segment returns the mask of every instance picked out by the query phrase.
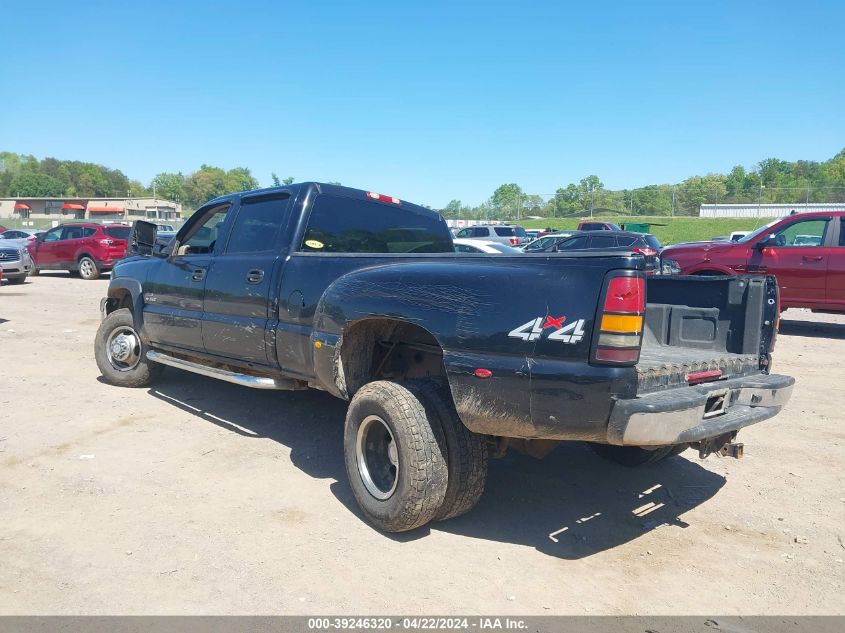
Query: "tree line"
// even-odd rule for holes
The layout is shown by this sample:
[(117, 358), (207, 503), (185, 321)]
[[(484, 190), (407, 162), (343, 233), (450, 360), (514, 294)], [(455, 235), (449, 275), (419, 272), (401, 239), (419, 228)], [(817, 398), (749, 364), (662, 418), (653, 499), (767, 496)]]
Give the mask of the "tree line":
[[(634, 215), (697, 215), (702, 203), (756, 203), (845, 202), (845, 148), (831, 159), (821, 162), (800, 160), (792, 162), (773, 158), (765, 159), (749, 170), (737, 165), (727, 174), (710, 173), (704, 176), (693, 176), (675, 184), (650, 185), (632, 189), (608, 190), (598, 176), (591, 175), (546, 195), (526, 193), (516, 182), (500, 185), (488, 199), (476, 206), (466, 205), (456, 198), (439, 211), (446, 217), (473, 219), (512, 219), (528, 217), (562, 217), (610, 212)], [(157, 174), (148, 185), (130, 179), (121, 171), (93, 163), (46, 158), (42, 160), (30, 155), (0, 152), (0, 197), (140, 197), (153, 195), (182, 203), (187, 209), (196, 208), (208, 200), (226, 193), (259, 188), (259, 183), (247, 167), (235, 167), (229, 170), (205, 164), (190, 174), (166, 172)], [(270, 179), (275, 186), (293, 183), (294, 177), (280, 178), (273, 172)]]
[(845, 148), (831, 159), (821, 162), (800, 160), (792, 162), (773, 158), (763, 160), (750, 170), (737, 165), (727, 174), (711, 173), (704, 176), (692, 176), (676, 184), (648, 185), (640, 188), (617, 190), (606, 189), (599, 176), (591, 175), (545, 196), (526, 192), (516, 183), (503, 184), (496, 189), (488, 200), (477, 206), (464, 205), (460, 200), (454, 199), (440, 211), (445, 217), (473, 219), (513, 219), (529, 217), (561, 217), (608, 213), (627, 215), (698, 215), (701, 203), (762, 203), (845, 202)]

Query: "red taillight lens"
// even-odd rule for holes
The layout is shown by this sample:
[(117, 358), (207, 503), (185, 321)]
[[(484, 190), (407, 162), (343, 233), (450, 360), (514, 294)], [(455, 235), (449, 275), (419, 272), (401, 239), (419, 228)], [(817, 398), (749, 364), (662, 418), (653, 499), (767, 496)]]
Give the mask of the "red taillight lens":
[(518, 245), (519, 243), (519, 238), (515, 237), (510, 237), (509, 240), (511, 245)]
[(645, 280), (641, 277), (615, 277), (610, 280), (603, 308), (605, 312), (624, 313), (643, 313), (645, 305)]
[(634, 253), (635, 252), (647, 257), (656, 256), (657, 254), (657, 250), (650, 247), (635, 247), (632, 249)]
[(603, 307), (597, 322), (596, 328), (594, 360), (601, 363), (627, 365), (635, 364), (639, 358), (641, 345), (645, 306), (645, 278), (641, 276), (617, 276), (610, 279), (608, 283)]

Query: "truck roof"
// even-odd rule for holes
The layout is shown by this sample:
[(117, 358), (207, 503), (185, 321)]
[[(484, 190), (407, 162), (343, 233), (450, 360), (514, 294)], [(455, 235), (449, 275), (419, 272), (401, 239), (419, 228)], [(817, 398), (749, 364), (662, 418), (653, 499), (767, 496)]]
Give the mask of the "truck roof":
[(294, 184), (229, 193), (210, 200), (206, 204), (228, 200), (238, 200), (247, 196), (264, 195), (276, 192), (289, 192), (293, 196), (304, 190), (311, 189), (316, 194), (323, 193), (352, 198), (378, 201), (399, 206), (405, 209), (433, 217), (441, 217), (438, 212), (416, 204), (388, 195), (376, 192), (339, 185), (309, 181)]

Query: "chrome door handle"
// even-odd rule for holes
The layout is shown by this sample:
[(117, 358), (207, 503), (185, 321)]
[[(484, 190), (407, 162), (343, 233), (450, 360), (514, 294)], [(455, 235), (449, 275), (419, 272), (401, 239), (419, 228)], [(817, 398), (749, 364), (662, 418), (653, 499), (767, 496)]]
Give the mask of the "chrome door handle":
[(252, 284), (256, 284), (260, 283), (263, 279), (264, 275), (264, 270), (254, 269), (249, 271), (246, 278), (248, 283)]

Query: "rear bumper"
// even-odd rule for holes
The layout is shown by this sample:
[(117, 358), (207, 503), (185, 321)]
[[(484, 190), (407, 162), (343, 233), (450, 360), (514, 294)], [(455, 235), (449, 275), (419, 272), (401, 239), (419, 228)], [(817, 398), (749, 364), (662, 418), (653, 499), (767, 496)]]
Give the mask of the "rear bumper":
[[(776, 415), (791, 396), (794, 380), (791, 376), (757, 374), (749, 376), (656, 392), (631, 399), (617, 400), (611, 412), (606, 438), (609, 444), (643, 446), (680, 444), (702, 440), (740, 429)], [(723, 413), (707, 418), (705, 412), (708, 402), (723, 394), (726, 407)]]

